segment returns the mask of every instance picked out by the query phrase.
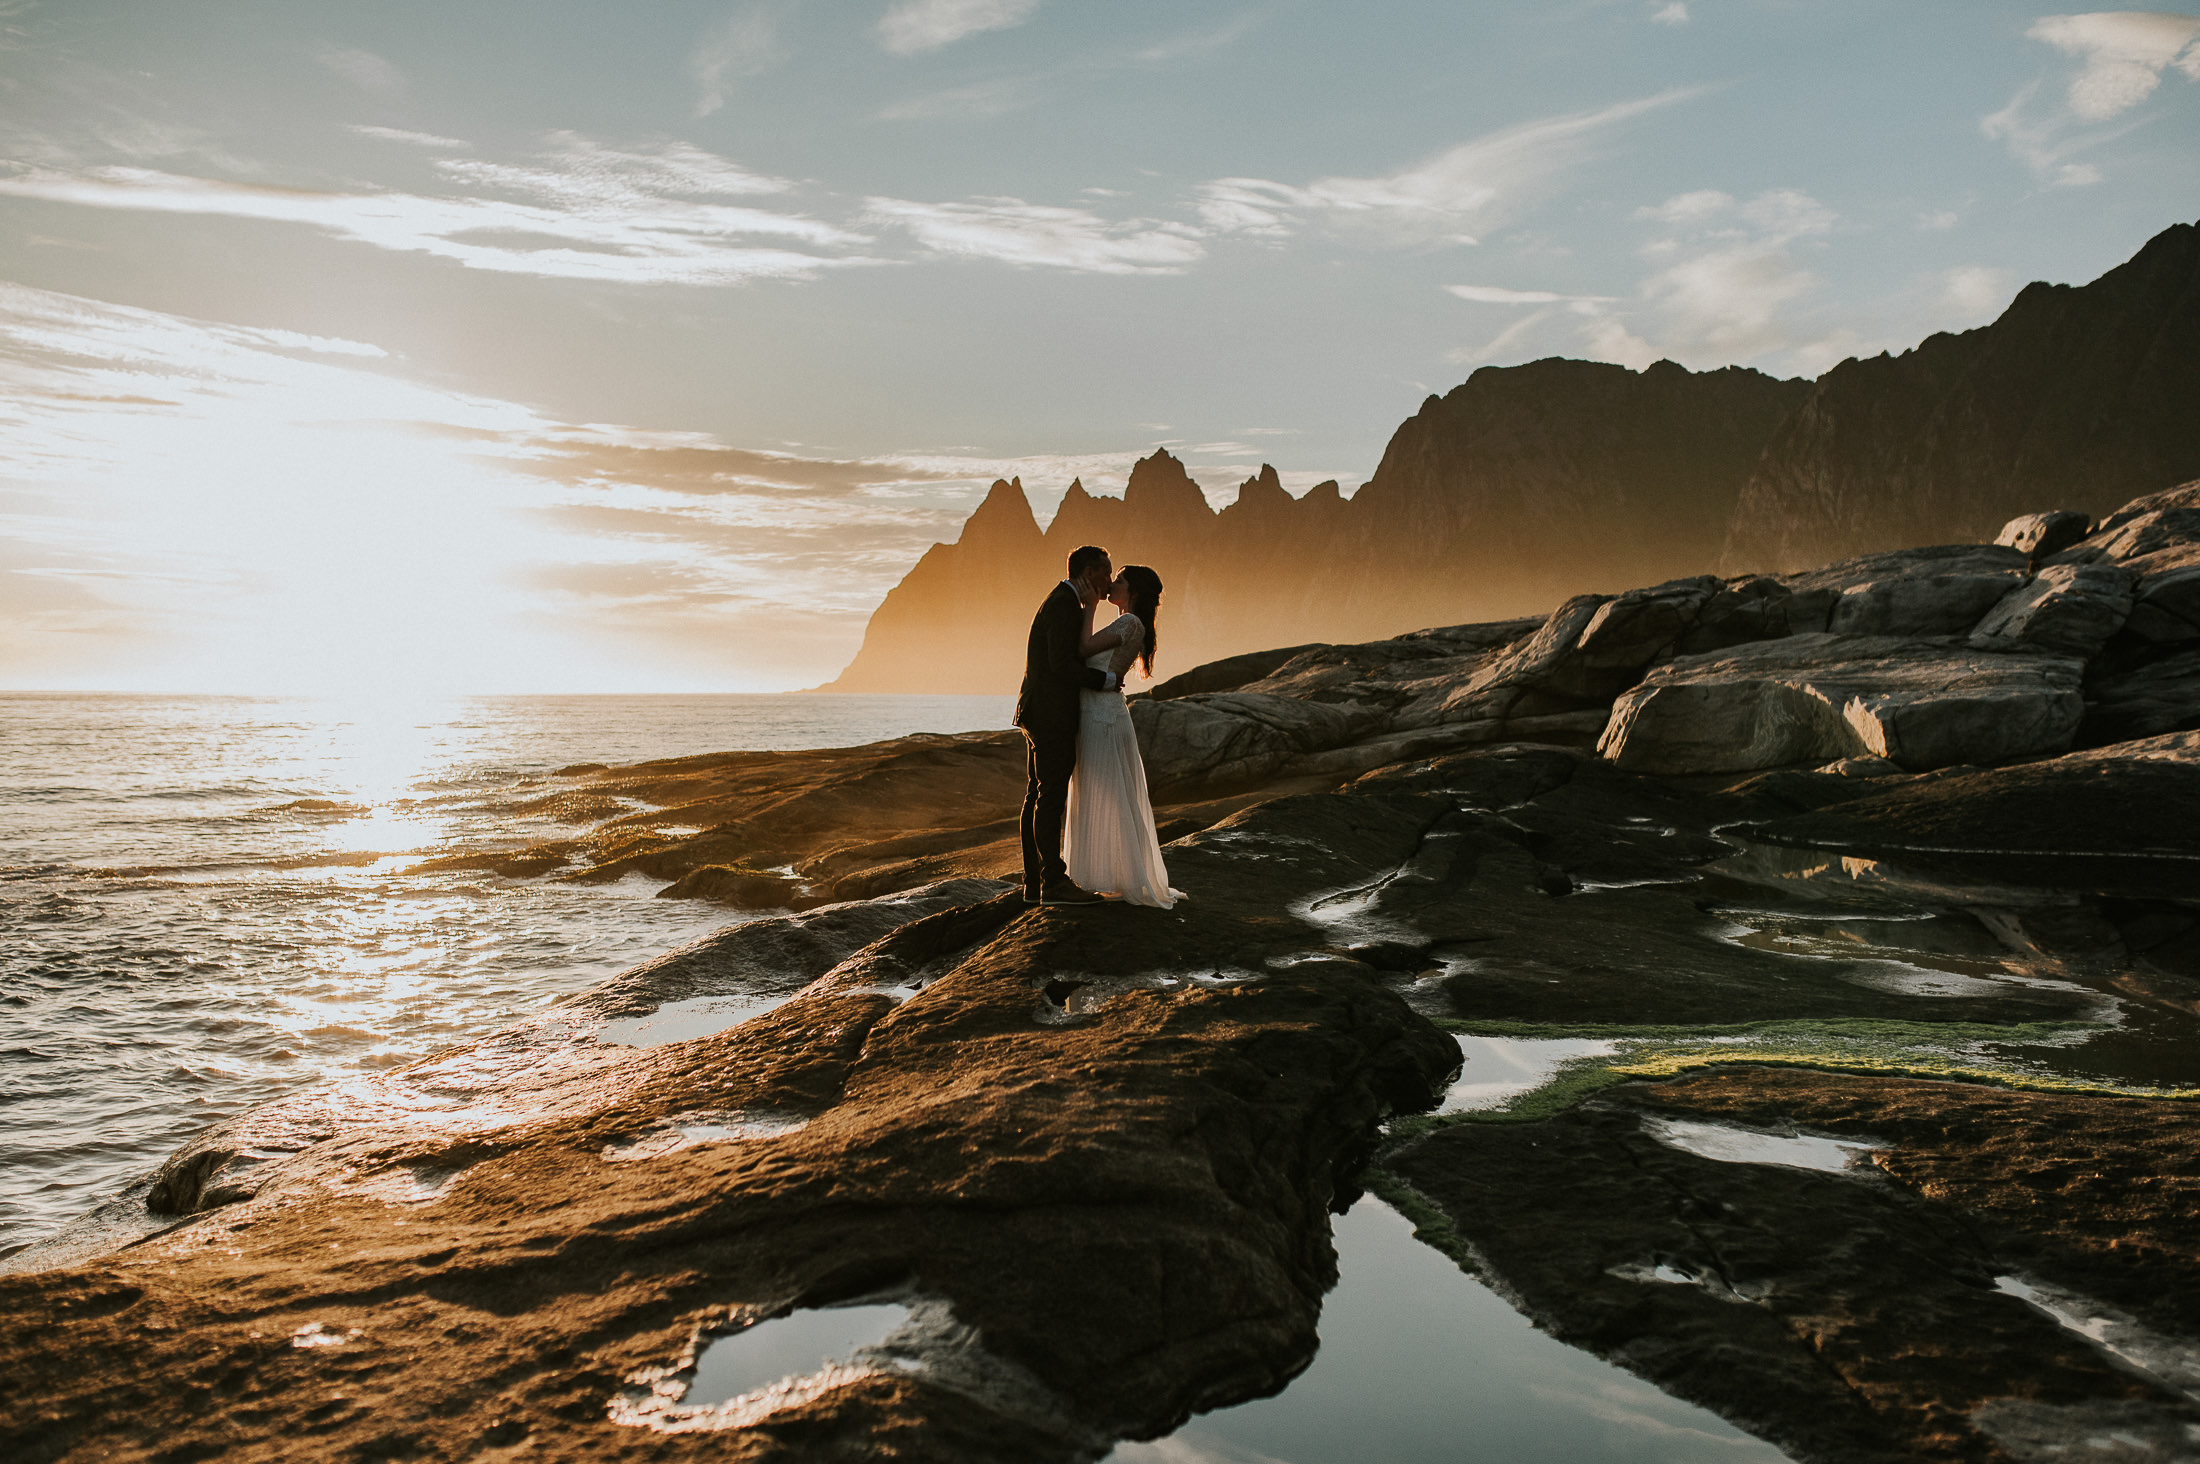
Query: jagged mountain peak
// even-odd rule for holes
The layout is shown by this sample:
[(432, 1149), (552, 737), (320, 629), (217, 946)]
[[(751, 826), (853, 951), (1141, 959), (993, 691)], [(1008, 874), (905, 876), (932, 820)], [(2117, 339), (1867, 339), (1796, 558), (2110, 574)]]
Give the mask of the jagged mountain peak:
[(1123, 501), (1137, 518), (1212, 517), (1212, 510), (1203, 492), (1178, 458), (1162, 448), (1134, 464), (1127, 482)]
[(964, 525), (957, 543), (963, 545), (1006, 546), (1039, 540), (1040, 531), (1019, 477), (1009, 479), (996, 479), (983, 500)]
[(1294, 501), (1281, 484), (1279, 475), (1273, 466), (1264, 463), (1258, 473), (1248, 478), (1240, 485), (1236, 499), (1221, 511), (1221, 516), (1228, 516), (1232, 522), (1248, 519), (1265, 519), (1290, 512)]

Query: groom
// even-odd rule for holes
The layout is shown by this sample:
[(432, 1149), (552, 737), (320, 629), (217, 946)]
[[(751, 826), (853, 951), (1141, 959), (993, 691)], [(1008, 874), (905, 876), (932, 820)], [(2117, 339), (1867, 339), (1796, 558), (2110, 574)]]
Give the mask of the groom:
[(1103, 897), (1080, 888), (1068, 878), (1061, 850), (1069, 785), (1076, 763), (1081, 690), (1117, 690), (1117, 676), (1088, 667), (1077, 651), (1083, 637), (1084, 609), (1105, 594), (1114, 574), (1107, 550), (1085, 545), (1068, 556), (1067, 577), (1052, 590), (1035, 616), (1028, 638), (1026, 667), (1013, 720), (1027, 740), (1027, 788), (1020, 819), (1025, 903), (1041, 905), (1101, 904)]

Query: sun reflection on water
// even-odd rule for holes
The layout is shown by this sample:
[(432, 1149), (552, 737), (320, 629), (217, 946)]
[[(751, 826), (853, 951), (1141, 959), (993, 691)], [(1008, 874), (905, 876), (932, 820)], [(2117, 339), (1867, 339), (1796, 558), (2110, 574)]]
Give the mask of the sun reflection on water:
[(47, 1232), (153, 1165), (206, 1125), (264, 1100), (324, 1082), (361, 1082), (512, 1020), (726, 923), (722, 908), (652, 898), (663, 883), (637, 874), (596, 887), (420, 867), (424, 854), (573, 837), (584, 823), (516, 811), (558, 767), (580, 762), (622, 763), (734, 747), (844, 746), (908, 733), (1005, 725), (1007, 698), (602, 697), (452, 698), (356, 693), (328, 698), (21, 694), (0, 700), (11, 754), (0, 768), (0, 969), (8, 972), (0, 1042), (10, 1052), (10, 1123), (0, 1134), (0, 1253)]

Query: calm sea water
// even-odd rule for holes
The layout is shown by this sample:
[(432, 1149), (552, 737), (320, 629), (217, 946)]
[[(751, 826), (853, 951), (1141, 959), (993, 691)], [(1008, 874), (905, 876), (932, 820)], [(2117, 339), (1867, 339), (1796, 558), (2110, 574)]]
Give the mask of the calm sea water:
[(0, 693), (0, 1256), (40, 1238), (145, 1170), (206, 1124), (304, 1083), (409, 1061), (596, 982), (728, 920), (722, 908), (652, 898), (662, 883), (635, 877), (608, 887), (570, 886), (477, 874), (403, 874), (422, 851), (573, 834), (551, 820), (517, 821), (504, 804), (530, 782), (573, 762), (621, 763), (701, 752), (855, 745), (914, 732), (1006, 727), (1010, 697), (777, 695), (463, 698), (405, 704), (262, 698)]

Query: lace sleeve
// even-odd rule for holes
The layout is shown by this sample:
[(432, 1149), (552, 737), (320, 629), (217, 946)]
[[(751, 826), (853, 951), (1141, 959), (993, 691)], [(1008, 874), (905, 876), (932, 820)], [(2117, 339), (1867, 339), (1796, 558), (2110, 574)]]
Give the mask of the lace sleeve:
[(1145, 632), (1143, 624), (1134, 616), (1126, 612), (1109, 627), (1123, 632), (1123, 641), (1113, 650), (1108, 667), (1117, 677), (1119, 684), (1126, 678), (1128, 671), (1144, 644)]

